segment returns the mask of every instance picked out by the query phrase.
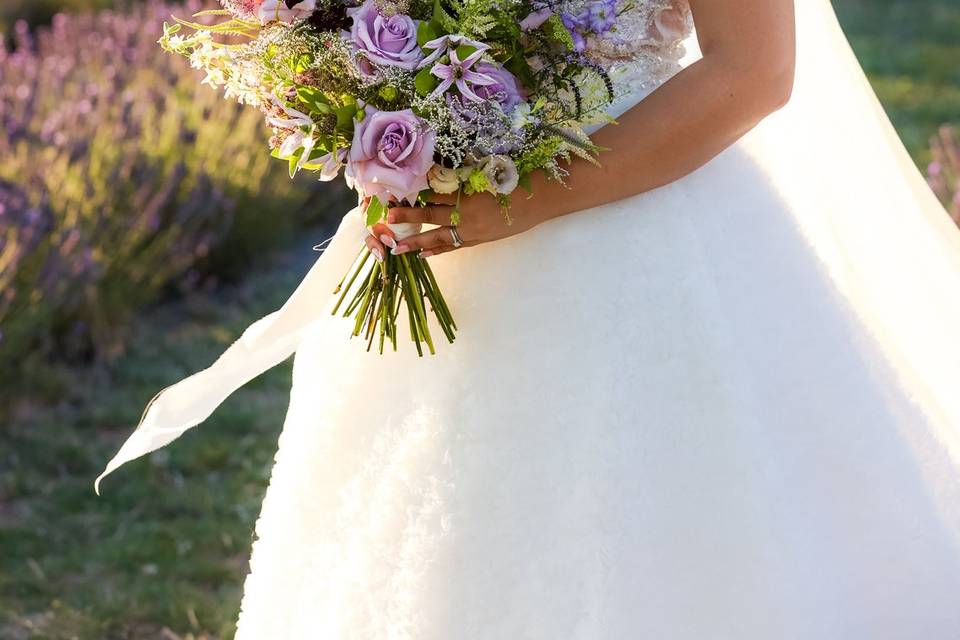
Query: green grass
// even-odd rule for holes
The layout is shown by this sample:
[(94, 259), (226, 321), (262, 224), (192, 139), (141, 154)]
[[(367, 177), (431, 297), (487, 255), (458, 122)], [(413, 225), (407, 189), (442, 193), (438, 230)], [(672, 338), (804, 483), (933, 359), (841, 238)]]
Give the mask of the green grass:
[(960, 39), (960, 0), (835, 0), (834, 4), (843, 27), (885, 108), (910, 152), (922, 167), (929, 161), (929, 140), (939, 125), (949, 122), (960, 123)]
[[(234, 394), (208, 422), (160, 451), (124, 466), (104, 481), (100, 499), (93, 494), (92, 481), (138, 420), (142, 407), (158, 389), (209, 364), (251, 321), (276, 308), (292, 290), (314, 255), (307, 247), (327, 235), (317, 231), (294, 251), (261, 268), (240, 287), (192, 297), (154, 310), (136, 331), (130, 351), (107, 367), (84, 370), (49, 369), (46, 386), (3, 421), (0, 442), (0, 639), (83, 640), (205, 638), (232, 638), (254, 523), (265, 489), (289, 394), (290, 364), (282, 365)], [(927, 139), (941, 122), (960, 120), (960, 2), (888, 0), (838, 0), (837, 8), (849, 37), (914, 157), (923, 163)]]
[(281, 305), (316, 256), (309, 247), (328, 235), (316, 230), (299, 242), (297, 251), (272, 262), (239, 287), (213, 294), (201, 295), (156, 310), (135, 333), (130, 351), (104, 370), (50, 370), (51, 385), (46, 394), (60, 396), (59, 402), (22, 403), (0, 434), (0, 625), (0, 638), (85, 639), (173, 639), (161, 633), (164, 626), (180, 636), (228, 638), (232, 635), (255, 521), (269, 473), (288, 398), (291, 365), (284, 364), (237, 392), (205, 423), (169, 446), (122, 467), (104, 480), (100, 498), (93, 493), (92, 481), (138, 420), (142, 407), (157, 390), (209, 364), (251, 321)]

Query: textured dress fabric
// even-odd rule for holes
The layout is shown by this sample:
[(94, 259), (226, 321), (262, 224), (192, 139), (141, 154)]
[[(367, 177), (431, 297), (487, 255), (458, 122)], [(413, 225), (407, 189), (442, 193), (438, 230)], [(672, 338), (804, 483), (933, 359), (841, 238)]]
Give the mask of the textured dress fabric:
[[(891, 131), (826, 2), (811, 0), (797, 9), (801, 56), (795, 102), (696, 172), (660, 189), (551, 221), (510, 239), (430, 258), (460, 326), (460, 338), (432, 358), (418, 359), (411, 344), (380, 358), (346, 337), (344, 320), (321, 314), (305, 329), (296, 350), (291, 401), (256, 532), (238, 625), (237, 639), (415, 639), (419, 640), (584, 639), (954, 639), (960, 637), (960, 476), (956, 384), (960, 382), (960, 239)], [(329, 251), (351, 253), (362, 233), (362, 217), (354, 211), (342, 222)], [(671, 53), (658, 61), (676, 63), (676, 38), (689, 36), (673, 15), (660, 20)], [(636, 103), (663, 79), (649, 74), (617, 111)]]

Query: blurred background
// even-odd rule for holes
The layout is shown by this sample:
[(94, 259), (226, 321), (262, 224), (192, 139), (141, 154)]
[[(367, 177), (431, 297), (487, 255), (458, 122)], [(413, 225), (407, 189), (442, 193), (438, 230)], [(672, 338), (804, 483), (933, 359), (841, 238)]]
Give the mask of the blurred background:
[[(156, 44), (164, 18), (214, 6), (142, 0), (4, 0), (0, 12), (0, 639), (193, 639), (232, 638), (252, 536), (288, 399), (291, 365), (282, 365), (236, 393), (197, 431), (107, 478), (97, 499), (91, 483), (139, 419), (142, 408), (157, 390), (211, 363), (250, 321), (280, 306), (316, 257), (311, 248), (328, 237), (351, 199), (341, 185), (287, 177), (285, 165), (268, 157), (260, 114), (231, 104), (203, 85), (185, 61), (162, 53)], [(950, 124), (960, 122), (960, 0), (833, 0), (846, 32), (909, 151), (956, 222), (960, 223), (960, 143)]]

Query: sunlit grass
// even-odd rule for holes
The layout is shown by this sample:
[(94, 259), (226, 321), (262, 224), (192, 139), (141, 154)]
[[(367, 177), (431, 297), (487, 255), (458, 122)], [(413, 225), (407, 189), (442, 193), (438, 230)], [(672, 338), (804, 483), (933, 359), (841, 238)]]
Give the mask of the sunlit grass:
[[(242, 285), (211, 296), (196, 295), (157, 311), (136, 330), (130, 351), (107, 370), (55, 372), (71, 380), (58, 404), (23, 406), (0, 433), (0, 611), (0, 638), (100, 639), (114, 638), (161, 639), (161, 629), (229, 638), (238, 610), (242, 578), (246, 575), (252, 525), (260, 507), (287, 402), (291, 371), (287, 362), (236, 393), (205, 424), (160, 451), (126, 465), (103, 481), (101, 498), (94, 495), (92, 481), (134, 425), (144, 404), (157, 390), (209, 364), (249, 322), (279, 306), (316, 256), (309, 247), (327, 236), (312, 230), (291, 255), (266, 266)], [(39, 635), (22, 635), (27, 624), (40, 625)]]
[(960, 122), (960, 37), (960, 2), (941, 0), (918, 2), (914, 0), (835, 0), (834, 4), (846, 33), (879, 97), (910, 152), (921, 167), (925, 167), (930, 158), (929, 141), (942, 123)]

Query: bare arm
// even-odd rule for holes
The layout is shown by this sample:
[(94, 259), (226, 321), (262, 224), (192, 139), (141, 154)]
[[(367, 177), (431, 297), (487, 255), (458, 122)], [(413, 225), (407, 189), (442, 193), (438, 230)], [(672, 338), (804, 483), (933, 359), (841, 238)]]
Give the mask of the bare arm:
[[(538, 172), (532, 180), (534, 198), (513, 198), (517, 210), (514, 225), (506, 225), (500, 216), (489, 214), (496, 205), (492, 195), (476, 194), (462, 203), (462, 222), (457, 228), (467, 247), (525, 231), (548, 219), (615, 201), (665, 185), (699, 168), (788, 101), (793, 87), (795, 56), (794, 0), (690, 0), (703, 57), (679, 72), (618, 119), (619, 124), (605, 126), (592, 136), (595, 143), (611, 150), (601, 153), (599, 167), (579, 159), (571, 163), (567, 189)], [(449, 229), (440, 228), (403, 240), (398, 251), (423, 249), (433, 254), (451, 250)], [(393, 220), (445, 223), (449, 212), (440, 207), (394, 209)]]
[(792, 90), (795, 55), (793, 0), (690, 0), (703, 57), (681, 71), (619, 118), (619, 124), (602, 128), (593, 137), (594, 143), (611, 149), (601, 154), (600, 168), (578, 159), (568, 179), (569, 191), (548, 186), (543, 174), (536, 176), (534, 193), (543, 196), (537, 204), (553, 217), (622, 199), (669, 183), (692, 172), (724, 150), (788, 100)]

